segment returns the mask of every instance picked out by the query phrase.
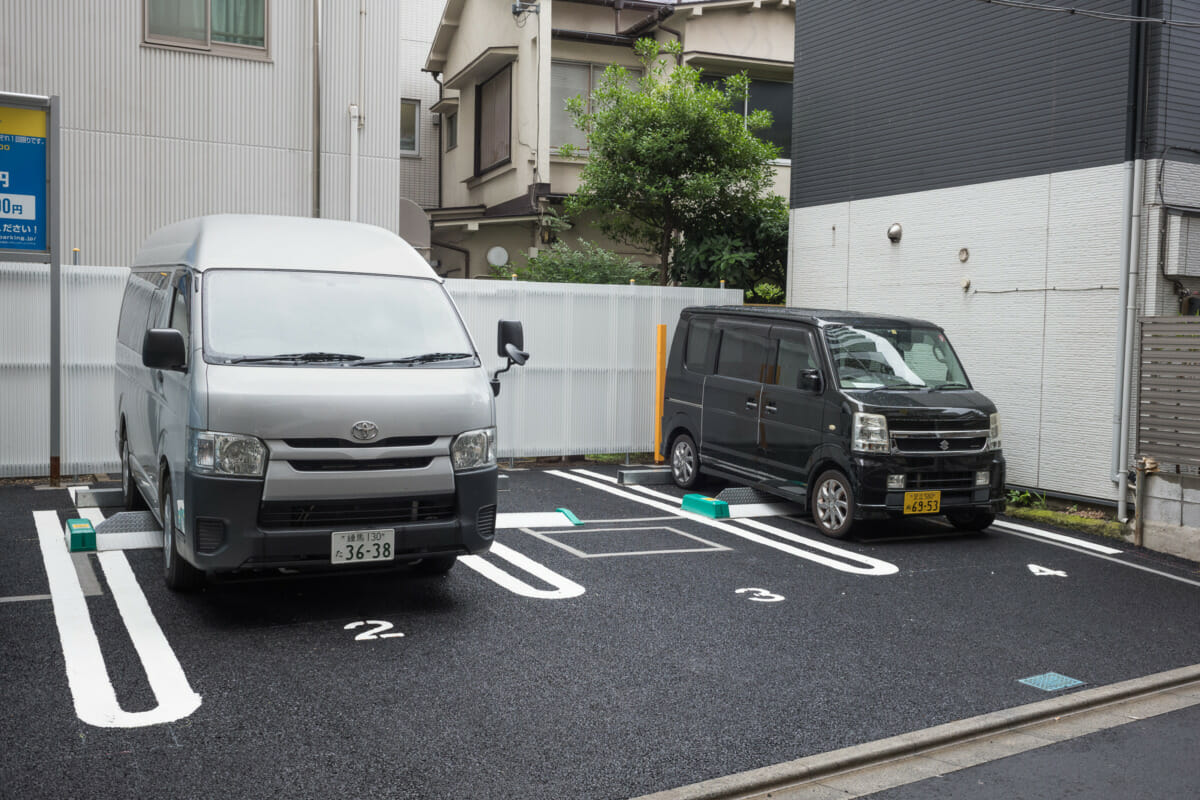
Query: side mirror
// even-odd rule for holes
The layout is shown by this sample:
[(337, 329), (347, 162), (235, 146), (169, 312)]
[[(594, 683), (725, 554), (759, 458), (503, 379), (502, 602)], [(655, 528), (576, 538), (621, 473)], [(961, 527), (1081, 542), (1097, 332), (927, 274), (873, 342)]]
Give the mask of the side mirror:
[(497, 341), (497, 355), (504, 357), (510, 357), (506, 347), (511, 344), (519, 351), (523, 350), (523, 329), (521, 321), (505, 320), (498, 320)]
[(182, 333), (174, 329), (149, 329), (144, 335), (142, 347), (142, 362), (144, 366), (159, 370), (186, 371), (186, 349)]
[(799, 372), (797, 379), (797, 388), (801, 390), (808, 391), (817, 394), (823, 392), (823, 379), (821, 371), (817, 369), (806, 369)]
[(498, 396), (500, 389), (499, 375), (509, 370), (513, 365), (522, 366), (529, 360), (529, 354), (523, 350), (523, 330), (521, 321), (502, 320), (498, 321), (497, 344), (498, 355), (506, 358), (507, 362), (505, 367), (495, 372), (490, 382), (494, 396)]

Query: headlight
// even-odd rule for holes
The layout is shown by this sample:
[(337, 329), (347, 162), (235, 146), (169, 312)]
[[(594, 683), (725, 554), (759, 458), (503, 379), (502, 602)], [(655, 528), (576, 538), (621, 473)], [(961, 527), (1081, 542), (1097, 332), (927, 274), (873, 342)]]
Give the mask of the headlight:
[(257, 437), (247, 435), (193, 430), (190, 451), (190, 467), (197, 473), (251, 477), (261, 477), (264, 473), (268, 457), (267, 446)]
[(890, 451), (888, 431), (886, 417), (882, 415), (856, 412), (853, 417), (852, 440), (852, 450), (860, 452), (881, 453), (886, 453)]
[(1000, 415), (997, 413), (991, 413), (989, 420), (989, 432), (987, 444), (987, 450), (992, 451), (1001, 450), (1001, 434)]
[(451, 445), (450, 452), (454, 471), (462, 471), (492, 466), (496, 465), (496, 429), (492, 427), (483, 429), (465, 432), (456, 437)]

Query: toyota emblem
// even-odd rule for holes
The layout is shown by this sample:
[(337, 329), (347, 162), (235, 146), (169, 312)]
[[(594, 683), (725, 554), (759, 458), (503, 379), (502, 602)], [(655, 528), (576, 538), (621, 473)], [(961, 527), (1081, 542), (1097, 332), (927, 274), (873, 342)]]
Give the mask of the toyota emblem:
[(375, 439), (379, 433), (379, 429), (375, 423), (368, 421), (359, 421), (352, 428), (352, 436), (356, 439), (362, 441), (369, 441)]

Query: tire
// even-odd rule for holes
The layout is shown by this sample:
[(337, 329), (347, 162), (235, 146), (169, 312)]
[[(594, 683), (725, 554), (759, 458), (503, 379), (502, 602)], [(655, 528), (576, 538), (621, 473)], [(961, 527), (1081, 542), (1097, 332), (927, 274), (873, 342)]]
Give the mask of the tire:
[(133, 478), (130, 466), (130, 456), (126, 439), (122, 430), (119, 451), (121, 462), (121, 484), (124, 510), (131, 511), (144, 510), (148, 507)]
[(697, 484), (700, 477), (698, 456), (694, 440), (688, 433), (682, 433), (672, 443), (670, 459), (672, 477), (676, 485), (682, 489), (693, 489)]
[(196, 590), (204, 584), (206, 574), (182, 558), (179, 553), (177, 537), (174, 522), (174, 505), (173, 490), (170, 485), (170, 476), (165, 473), (162, 479), (163, 486), (160, 510), (163, 526), (163, 556), (164, 582), (168, 589), (179, 592), (187, 592)]
[(832, 538), (843, 539), (848, 536), (853, 525), (856, 506), (850, 482), (840, 470), (830, 469), (820, 474), (813, 488), (811, 504), (813, 521), (822, 533)]
[(950, 510), (945, 513), (947, 520), (959, 531), (982, 531), (992, 525), (995, 520), (995, 514), (991, 512), (975, 510)]
[(412, 566), (413, 570), (419, 574), (423, 575), (434, 576), (445, 575), (451, 570), (457, 561), (457, 556), (453, 555), (441, 556), (424, 558), (416, 562)]

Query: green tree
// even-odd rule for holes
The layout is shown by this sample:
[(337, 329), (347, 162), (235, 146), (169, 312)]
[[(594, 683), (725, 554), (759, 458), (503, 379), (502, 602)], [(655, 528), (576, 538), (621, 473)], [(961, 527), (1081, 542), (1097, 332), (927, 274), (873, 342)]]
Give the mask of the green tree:
[(529, 281), (604, 284), (627, 284), (631, 279), (640, 284), (654, 282), (655, 270), (635, 260), (604, 249), (595, 244), (579, 239), (579, 249), (573, 249), (563, 242), (557, 242), (529, 259), (525, 267), (517, 267), (510, 265), (493, 268), (492, 275), (501, 278), (508, 278), (515, 274), (520, 279)]
[(724, 279), (728, 285), (747, 289), (747, 302), (781, 303), (786, 276), (788, 225), (788, 208), (784, 198), (769, 193), (745, 209), (736, 209), (720, 218), (708, 220), (702, 229), (684, 231), (683, 240), (677, 248), (671, 266), (671, 278), (684, 286), (714, 286)]
[[(621, 66), (608, 67), (586, 110), (581, 97), (568, 102), (568, 111), (588, 137), (587, 161), (581, 172), (579, 189), (567, 200), (566, 209), (573, 216), (589, 211), (597, 212), (597, 228), (613, 239), (659, 256), (658, 282), (665, 285), (671, 276), (671, 257), (688, 232), (715, 232), (714, 222), (750, 219), (771, 183), (771, 160), (778, 156), (778, 149), (753, 134), (770, 124), (770, 112), (759, 110), (746, 115), (734, 110), (733, 102), (745, 97), (749, 81), (745, 75), (731, 76), (720, 85), (701, 82), (699, 70), (679, 65), (669, 71), (659, 53), (678, 54), (678, 42), (661, 46), (653, 39), (638, 40), (636, 51), (645, 68), (644, 77), (634, 82)], [(575, 148), (565, 145), (560, 151), (569, 156), (584, 156)]]

